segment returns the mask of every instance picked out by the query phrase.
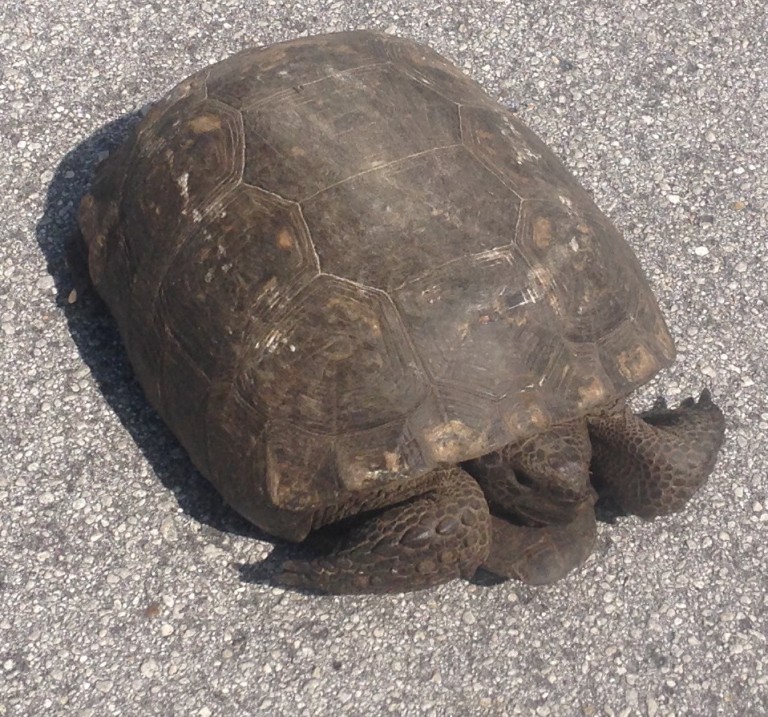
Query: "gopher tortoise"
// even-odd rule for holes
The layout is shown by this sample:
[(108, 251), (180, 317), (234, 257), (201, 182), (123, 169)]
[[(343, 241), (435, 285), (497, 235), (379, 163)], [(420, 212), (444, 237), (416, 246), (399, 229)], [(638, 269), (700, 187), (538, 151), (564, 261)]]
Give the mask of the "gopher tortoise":
[(606, 494), (623, 510), (647, 519), (681, 509), (711, 471), (724, 435), (724, 418), (707, 391), (671, 410), (661, 403), (639, 417), (628, 409), (624, 398), (674, 359), (674, 344), (636, 257), (620, 235), (554, 155), (523, 123), (436, 52), (408, 40), (362, 30), (314, 37), (244, 51), (189, 77), (152, 107), (124, 144), (101, 164), (78, 213), (92, 282), (114, 316), (142, 390), (203, 473), (237, 511), (269, 534), (317, 548), (281, 565), (276, 582), (326, 592), (388, 592), (424, 588), (484, 569), (535, 584), (553, 582), (584, 561), (595, 543), (595, 497)]

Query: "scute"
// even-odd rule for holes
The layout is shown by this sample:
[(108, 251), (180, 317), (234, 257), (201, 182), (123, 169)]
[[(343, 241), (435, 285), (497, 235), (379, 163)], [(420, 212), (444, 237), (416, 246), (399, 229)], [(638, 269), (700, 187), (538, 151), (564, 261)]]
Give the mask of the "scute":
[(519, 200), (460, 145), (420, 154), (355, 177), (302, 203), (303, 212), (312, 233), (322, 270), (345, 278), (390, 292), (411, 279), (430, 272), (440, 265), (509, 244), (514, 234)]
[(418, 405), (428, 388), (396, 311), (385, 295), (328, 275), (320, 275), (294, 299), (284, 312), (277, 312), (265, 337), (248, 343), (236, 379), (237, 390), (244, 399), (265, 411), (271, 420), (284, 421), (319, 434), (342, 434), (377, 427), (406, 415)]
[[(461, 142), (458, 107), (433, 92), (423, 84), (405, 77), (388, 64), (360, 68), (333, 75), (247, 107), (244, 111), (246, 142), (245, 181), (292, 200), (303, 202), (331, 187), (412, 156), (441, 147), (454, 146)], [(386, 124), (376, 120), (387, 116)]]
[(520, 252), (531, 269), (535, 292), (548, 303), (557, 331), (570, 341), (580, 343), (593, 342), (615, 329), (630, 316), (638, 299), (640, 270), (636, 261), (627, 250), (624, 262), (614, 263), (615, 244), (620, 239), (610, 227), (604, 227), (599, 216), (576, 210), (566, 197), (565, 201), (527, 200), (523, 202), (516, 240)]
[[(188, 234), (195, 230), (206, 209), (238, 183), (241, 177), (244, 140), (241, 115), (229, 107), (205, 100), (198, 101), (191, 97), (182, 99), (145, 131), (132, 159), (123, 195), (124, 224), (132, 228), (137, 237), (128, 243), (131, 260), (128, 267), (135, 276), (140, 266), (143, 270), (136, 276), (137, 290), (152, 297), (156, 296), (161, 278)], [(170, 244), (141, 240), (138, 237), (167, 237)]]
[(462, 132), (465, 144), (473, 155), (500, 178), (504, 183), (522, 199), (537, 197), (553, 200), (560, 196), (585, 207), (596, 208), (588, 194), (581, 188), (562, 164), (535, 134), (510, 113), (501, 111), (497, 105), (489, 107), (461, 107)]
[(519, 391), (537, 382), (544, 367), (541, 363), (553, 348), (562, 342), (550, 309), (539, 292), (532, 272), (517, 250), (511, 247), (468, 258), (460, 258), (445, 264), (394, 291), (393, 296), (421, 358), (432, 379), (468, 387), (477, 393), (484, 392), (490, 399), (497, 399), (513, 391)]
[(348, 33), (344, 42), (338, 42), (338, 34), (299, 39), (262, 48), (247, 49), (208, 68), (205, 72), (208, 96), (238, 109), (250, 107), (295, 92), (300, 88), (349, 71), (387, 62), (388, 58), (377, 34), (364, 33)]
[(186, 352), (210, 379), (232, 377), (245, 349), (241, 337), (247, 334), (251, 343), (266, 338), (272, 315), (318, 273), (318, 266), (309, 234), (297, 206), (256, 188), (240, 185), (224, 197), (209, 205), (196, 224), (196, 229), (178, 248), (167, 264), (154, 307), (160, 321)]

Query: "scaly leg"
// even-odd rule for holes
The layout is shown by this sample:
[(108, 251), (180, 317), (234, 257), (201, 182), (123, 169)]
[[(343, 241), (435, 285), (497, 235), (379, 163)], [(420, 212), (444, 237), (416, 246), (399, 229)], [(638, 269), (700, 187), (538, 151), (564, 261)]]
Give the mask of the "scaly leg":
[(552, 427), (547, 431), (466, 464), (466, 468), (478, 481), (489, 503), (492, 513), (492, 537), (490, 554), (483, 564), (484, 568), (498, 575), (518, 579), (531, 584), (548, 584), (556, 581), (584, 562), (593, 549), (596, 536), (596, 527), (593, 507), (595, 495), (589, 482), (589, 465), (591, 449), (584, 419)]
[(725, 426), (722, 411), (712, 402), (709, 390), (704, 390), (697, 401), (692, 398), (683, 401), (678, 408), (668, 409), (662, 399), (652, 410), (636, 416), (625, 406), (590, 418), (588, 422), (593, 448), (591, 468), (597, 489), (614, 499), (622, 509), (646, 519), (680, 510), (704, 482), (713, 469), (719, 449), (723, 442)]
[(426, 588), (460, 577), (470, 578), (488, 555), (491, 540), (490, 517), (486, 501), (476, 481), (459, 467), (435, 470), (426, 476), (428, 487), (424, 492), (378, 512), (363, 514), (338, 549), (325, 556), (313, 559), (287, 561), (276, 579), (279, 584), (331, 593), (377, 593), (398, 592)]

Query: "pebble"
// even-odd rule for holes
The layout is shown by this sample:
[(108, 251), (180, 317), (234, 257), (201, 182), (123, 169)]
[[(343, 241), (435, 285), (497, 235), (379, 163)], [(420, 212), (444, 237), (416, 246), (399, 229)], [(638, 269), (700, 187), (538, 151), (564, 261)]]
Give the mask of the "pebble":
[(142, 676), (147, 677), (151, 677), (157, 674), (159, 667), (157, 662), (154, 659), (150, 658), (141, 663), (140, 670)]
[(654, 698), (649, 696), (646, 702), (647, 709), (647, 713), (648, 717), (654, 717), (658, 712), (658, 703)]
[(37, 288), (43, 290), (47, 290), (55, 288), (55, 282), (54, 277), (50, 275), (47, 275), (40, 278), (37, 282)]

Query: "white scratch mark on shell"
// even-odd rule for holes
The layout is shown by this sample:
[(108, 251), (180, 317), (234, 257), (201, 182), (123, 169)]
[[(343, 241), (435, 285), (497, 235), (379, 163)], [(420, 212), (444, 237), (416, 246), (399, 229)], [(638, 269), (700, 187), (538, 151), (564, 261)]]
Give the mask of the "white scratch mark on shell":
[(189, 179), (189, 173), (185, 172), (177, 178), (177, 183), (181, 191), (182, 196), (185, 204), (189, 201), (189, 189), (188, 185)]

